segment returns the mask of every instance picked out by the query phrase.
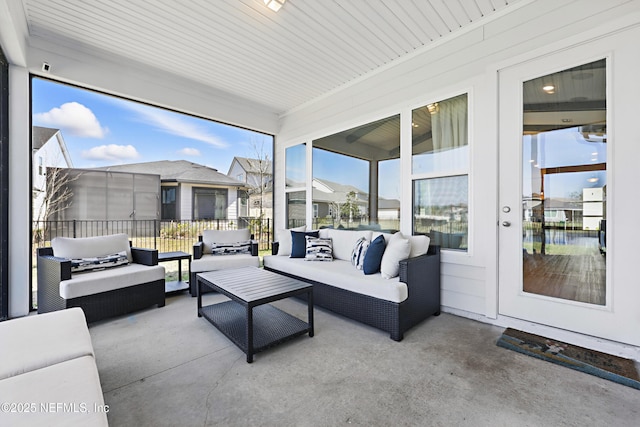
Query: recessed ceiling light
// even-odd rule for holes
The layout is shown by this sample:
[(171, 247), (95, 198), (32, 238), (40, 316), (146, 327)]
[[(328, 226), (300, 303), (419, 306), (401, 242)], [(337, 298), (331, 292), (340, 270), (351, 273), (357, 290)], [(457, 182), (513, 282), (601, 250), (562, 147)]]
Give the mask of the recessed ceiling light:
[(279, 11), (280, 9), (283, 5), (286, 0), (263, 0), (266, 6), (268, 7), (275, 12)]
[(555, 86), (553, 85), (544, 85), (542, 89), (547, 93), (551, 94), (554, 93), (555, 93)]

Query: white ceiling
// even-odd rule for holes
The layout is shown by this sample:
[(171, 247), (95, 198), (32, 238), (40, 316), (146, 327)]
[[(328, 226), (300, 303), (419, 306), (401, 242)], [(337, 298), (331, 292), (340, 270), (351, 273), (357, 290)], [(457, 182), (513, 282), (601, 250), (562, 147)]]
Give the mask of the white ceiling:
[(524, 0), (288, 0), (278, 14), (267, 8), (261, 0), (22, 0), (28, 27), (28, 43), (53, 45), (114, 60), (120, 63), (157, 68), (217, 89), (260, 105), (277, 114), (285, 113), (406, 57), (427, 49), (435, 43), (482, 23)]

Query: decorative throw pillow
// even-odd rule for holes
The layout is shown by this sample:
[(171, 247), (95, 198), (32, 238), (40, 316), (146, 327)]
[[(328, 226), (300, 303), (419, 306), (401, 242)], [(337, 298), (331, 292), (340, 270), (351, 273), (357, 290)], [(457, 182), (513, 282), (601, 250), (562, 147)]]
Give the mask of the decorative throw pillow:
[(401, 232), (396, 232), (391, 238), (382, 258), (380, 269), (382, 277), (386, 279), (397, 277), (399, 273), (399, 262), (409, 257), (411, 247), (409, 239), (404, 237)]
[(305, 236), (319, 237), (318, 231), (310, 232), (301, 232), (291, 231), (291, 239), (292, 243), (291, 252), (290, 258), (305, 258), (306, 252), (306, 243)]
[(351, 263), (359, 270), (363, 270), (364, 259), (368, 248), (371, 243), (372, 242), (364, 237), (362, 237), (357, 240), (352, 252), (351, 259)]
[(71, 260), (71, 271), (75, 272), (92, 271), (129, 264), (129, 261), (125, 250), (118, 253), (97, 257), (74, 259)]
[(251, 254), (251, 240), (246, 241), (231, 243), (216, 243), (214, 242), (210, 243), (211, 251), (212, 255), (224, 255), (247, 254)]
[(323, 238), (317, 237), (305, 236), (306, 242), (306, 248), (305, 261), (333, 261), (332, 250), (332, 238)]
[(384, 237), (380, 235), (372, 241), (367, 249), (363, 262), (363, 271), (365, 275), (374, 274), (380, 271), (381, 262), (385, 249), (386, 243)]

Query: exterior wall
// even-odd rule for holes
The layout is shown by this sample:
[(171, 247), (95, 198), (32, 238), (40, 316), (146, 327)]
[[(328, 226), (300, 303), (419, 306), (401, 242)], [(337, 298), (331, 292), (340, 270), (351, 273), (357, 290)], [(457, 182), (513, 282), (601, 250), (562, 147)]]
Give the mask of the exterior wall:
[[(234, 160), (228, 174), (227, 175), (232, 178), (246, 183), (247, 181), (247, 176), (246, 171), (242, 168), (238, 162)], [(242, 179), (238, 178), (238, 175), (242, 175)]]
[[(467, 253), (442, 251), (442, 303), (445, 310), (475, 318), (498, 322), (497, 272), (498, 168), (498, 74), (500, 69), (590, 40), (640, 23), (640, 2), (581, 0), (558, 2), (551, 0), (540, 0), (533, 2), (522, 2), (522, 6), (481, 26), (473, 27), (456, 38), (439, 43), (420, 54), (414, 55), (305, 107), (283, 115), (275, 149), (275, 229), (284, 228), (286, 213), (284, 186), (285, 148), (303, 143), (398, 113), (402, 113), (401, 156), (402, 199), (401, 204), (401, 232), (411, 234), (411, 144), (410, 123), (412, 109), (466, 92), (469, 96), (471, 162), (469, 195), (470, 209), (469, 249)], [(624, 162), (629, 168), (626, 172), (635, 170), (628, 158), (615, 164), (618, 169)], [(614, 82), (620, 86), (638, 87), (636, 81)], [(632, 253), (633, 246), (617, 249)], [(616, 277), (626, 277), (622, 271), (615, 271)], [(311, 215), (309, 206), (307, 212), (308, 223)]]
[(46, 195), (44, 194), (46, 181), (45, 175), (39, 173), (39, 159), (42, 158), (44, 170), (46, 174), (46, 168), (51, 167), (68, 167), (65, 160), (56, 135), (55, 135), (38, 150), (34, 154), (32, 158), (32, 186), (34, 191), (39, 190), (38, 194), (34, 199), (32, 203), (33, 219), (44, 219), (44, 214), (42, 211), (42, 204)]
[(192, 202), (193, 189), (193, 185), (184, 183), (182, 183), (178, 186), (180, 187), (178, 198), (179, 197), (179, 208), (178, 220), (191, 220), (192, 218), (193, 203)]

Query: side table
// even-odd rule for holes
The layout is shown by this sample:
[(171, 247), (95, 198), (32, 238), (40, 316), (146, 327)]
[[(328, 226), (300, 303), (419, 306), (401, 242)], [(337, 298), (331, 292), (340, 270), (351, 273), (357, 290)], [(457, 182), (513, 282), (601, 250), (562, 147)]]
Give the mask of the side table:
[(182, 251), (174, 251), (172, 252), (164, 252), (158, 253), (158, 262), (178, 261), (178, 281), (165, 282), (165, 293), (177, 292), (184, 290), (189, 289), (189, 281), (182, 281), (182, 270), (181, 266), (182, 264), (182, 260), (188, 260), (188, 271), (190, 276), (191, 255)]

